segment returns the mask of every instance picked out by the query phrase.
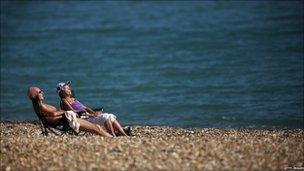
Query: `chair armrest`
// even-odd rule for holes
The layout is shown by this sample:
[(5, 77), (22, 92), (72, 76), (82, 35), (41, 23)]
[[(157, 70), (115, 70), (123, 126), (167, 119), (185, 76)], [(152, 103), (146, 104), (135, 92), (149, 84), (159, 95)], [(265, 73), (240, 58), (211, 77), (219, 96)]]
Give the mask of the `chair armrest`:
[(92, 110), (97, 111), (101, 111), (101, 112), (105, 109), (102, 107), (100, 108), (95, 108)]

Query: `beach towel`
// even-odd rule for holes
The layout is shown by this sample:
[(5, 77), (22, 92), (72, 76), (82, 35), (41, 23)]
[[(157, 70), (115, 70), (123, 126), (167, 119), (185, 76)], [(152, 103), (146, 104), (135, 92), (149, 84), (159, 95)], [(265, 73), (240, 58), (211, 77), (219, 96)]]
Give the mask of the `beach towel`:
[(77, 133), (79, 133), (79, 129), (80, 125), (77, 121), (77, 114), (75, 112), (71, 111), (67, 111), (66, 110), (65, 115), (68, 121), (70, 127)]

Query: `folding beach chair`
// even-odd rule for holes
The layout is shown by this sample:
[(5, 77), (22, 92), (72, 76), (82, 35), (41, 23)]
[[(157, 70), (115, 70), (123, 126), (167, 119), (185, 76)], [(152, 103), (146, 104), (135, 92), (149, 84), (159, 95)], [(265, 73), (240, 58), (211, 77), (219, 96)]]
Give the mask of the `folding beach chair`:
[[(100, 111), (103, 112), (104, 108), (102, 107), (98, 108), (93, 108), (92, 110), (96, 111)], [(64, 107), (62, 103), (62, 101), (60, 98), (60, 108), (63, 110), (70, 110), (65, 108)], [(78, 112), (76, 113), (80, 116), (79, 117), (83, 115), (85, 113), (83, 112)], [(76, 98), (75, 95), (74, 90), (72, 90), (71, 93), (72, 93), (72, 97), (75, 98)]]
[[(43, 135), (47, 136), (49, 132), (49, 131), (55, 134), (56, 135), (62, 135), (66, 133), (77, 135), (77, 133), (67, 124), (69, 123), (64, 123), (64, 119), (62, 119), (62, 121), (55, 125), (50, 124), (47, 122), (45, 117), (41, 112), (39, 108), (38, 100), (34, 99), (35, 100), (32, 100), (33, 107), (36, 114), (39, 119), (40, 123), (41, 130)], [(64, 116), (63, 116), (64, 118), (66, 117)], [(59, 133), (60, 132), (62, 133)]]

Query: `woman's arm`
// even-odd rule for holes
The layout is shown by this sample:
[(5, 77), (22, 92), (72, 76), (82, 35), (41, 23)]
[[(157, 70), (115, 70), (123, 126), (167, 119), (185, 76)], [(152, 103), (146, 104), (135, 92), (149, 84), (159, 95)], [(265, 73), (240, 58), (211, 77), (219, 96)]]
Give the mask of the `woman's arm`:
[(79, 112), (81, 111), (75, 110), (73, 109), (71, 105), (70, 105), (66, 99), (62, 99), (62, 104), (64, 109), (69, 110), (71, 110), (76, 113)]
[(86, 106), (86, 109), (88, 113), (92, 114), (96, 114), (96, 112), (90, 108)]
[[(98, 113), (96, 112), (90, 108), (86, 106), (81, 103), (84, 108), (85, 108), (86, 112), (90, 114), (95, 115)], [(75, 100), (76, 100), (76, 99), (75, 98)]]

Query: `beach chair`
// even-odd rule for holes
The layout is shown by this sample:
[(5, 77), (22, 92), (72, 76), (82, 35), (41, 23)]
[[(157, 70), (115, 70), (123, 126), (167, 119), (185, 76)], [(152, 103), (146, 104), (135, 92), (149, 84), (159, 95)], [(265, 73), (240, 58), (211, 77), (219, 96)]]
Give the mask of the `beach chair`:
[[(96, 111), (100, 111), (103, 112), (104, 108), (102, 107), (98, 108), (93, 108), (92, 110)], [(62, 103), (62, 101), (60, 98), (60, 108), (63, 110), (67, 110), (69, 109), (65, 109)], [(76, 98), (74, 90), (71, 90), (72, 96), (74, 98)], [(83, 112), (78, 112), (76, 113), (80, 116), (79, 117), (83, 115), (85, 113)]]
[[(39, 108), (38, 100), (34, 99), (35, 100), (32, 100), (33, 107), (36, 114), (39, 119), (40, 123), (41, 130), (43, 135), (47, 136), (50, 131), (56, 135), (62, 135), (67, 133), (70, 134), (78, 135), (68, 124), (64, 123), (63, 122), (63, 121), (55, 125), (54, 125), (47, 123), (45, 116), (42, 114)], [(65, 117), (64, 115), (63, 117)]]
[[(103, 107), (99, 108), (93, 108), (92, 110), (96, 111), (100, 111), (103, 112)], [(67, 110), (69, 109), (65, 109), (62, 103), (62, 100), (60, 100), (60, 108), (63, 110)], [(79, 117), (83, 115), (85, 112), (78, 112), (76, 113), (80, 116)]]

